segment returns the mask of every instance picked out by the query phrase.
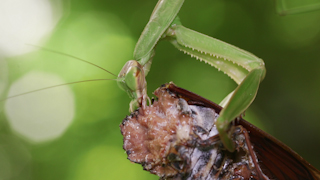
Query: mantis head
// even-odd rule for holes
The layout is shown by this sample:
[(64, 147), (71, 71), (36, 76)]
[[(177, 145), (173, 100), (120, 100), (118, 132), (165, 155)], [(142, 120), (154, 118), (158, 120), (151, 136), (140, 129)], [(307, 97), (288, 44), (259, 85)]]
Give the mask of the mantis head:
[(148, 98), (146, 89), (147, 87), (147, 83), (145, 77), (144, 69), (143, 67), (138, 61), (134, 60), (129, 60), (124, 66), (120, 72), (118, 76), (118, 86), (125, 91), (126, 91), (130, 98), (132, 99), (130, 103), (130, 112), (133, 112), (136, 108), (141, 107), (145, 107), (146, 105), (146, 99)]

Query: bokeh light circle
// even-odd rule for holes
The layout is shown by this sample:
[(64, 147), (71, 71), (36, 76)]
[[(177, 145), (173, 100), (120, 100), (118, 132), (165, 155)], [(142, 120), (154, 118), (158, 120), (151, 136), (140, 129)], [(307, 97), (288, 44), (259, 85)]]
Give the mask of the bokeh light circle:
[(28, 44), (39, 44), (40, 40), (46, 35), (49, 34), (56, 25), (61, 16), (61, 12), (57, 6), (53, 6), (49, 0), (1, 0), (0, 3), (0, 52), (6, 56), (12, 56), (22, 54), (30, 51), (35, 48), (25, 45)]
[[(75, 111), (74, 96), (68, 85), (59, 87), (51, 88), (13, 98), (7, 100), (5, 106), (5, 112), (12, 129), (24, 137), (34, 142), (41, 142), (59, 137), (71, 123), (73, 119)], [(55, 75), (43, 72), (38, 72), (34, 71), (27, 74), (14, 82), (10, 88), (8, 96), (12, 96), (51, 86), (65, 83), (62, 79)], [(31, 82), (37, 82), (35, 83), (29, 83)]]
[(0, 99), (2, 99), (2, 96), (7, 85), (8, 81), (8, 69), (7, 62), (3, 59), (0, 56)]

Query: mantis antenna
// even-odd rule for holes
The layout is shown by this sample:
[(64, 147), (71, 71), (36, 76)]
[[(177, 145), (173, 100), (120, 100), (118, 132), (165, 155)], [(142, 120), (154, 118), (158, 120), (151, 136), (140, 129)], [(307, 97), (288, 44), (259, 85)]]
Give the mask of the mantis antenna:
[[(66, 85), (82, 83), (87, 82), (92, 82), (108, 80), (112, 80), (119, 81), (119, 78), (115, 79), (96, 79), (77, 81), (68, 83), (60, 84), (43, 88), (39, 89), (38, 89), (20, 94), (19, 94), (5, 98), (6, 99), (0, 99), (0, 102), (6, 101), (6, 100), (24, 95), (40, 91), (48, 89), (62, 86)], [(49, 49), (34, 45), (30, 44), (26, 44), (40, 49), (43, 50), (54, 53), (69, 57), (75, 60), (78, 60), (96, 67), (103, 70), (104, 71), (112, 75), (117, 77), (118, 76), (114, 74), (106, 69), (102, 67), (85, 60), (65, 53)]]
[(31, 91), (20, 94), (19, 94), (5, 98), (6, 99), (1, 99), (0, 102), (6, 101), (6, 100), (17, 97), (28, 94), (44, 90), (48, 89), (62, 86), (67, 85), (82, 83), (87, 82), (93, 82), (97, 81), (110, 80), (118, 80), (116, 79), (92, 79), (90, 80), (77, 81), (73, 82), (67, 83), (51, 86), (39, 89), (38, 89)]
[(30, 44), (27, 44), (27, 45), (35, 47), (40, 49), (46, 51), (62, 55), (68, 57), (72, 58), (72, 59), (81, 61), (96, 67), (101, 69), (116, 77), (118, 76), (116, 75), (102, 67), (92, 63), (83, 59), (79, 58), (75, 56), (70, 55), (65, 53), (53, 50), (38, 46)]

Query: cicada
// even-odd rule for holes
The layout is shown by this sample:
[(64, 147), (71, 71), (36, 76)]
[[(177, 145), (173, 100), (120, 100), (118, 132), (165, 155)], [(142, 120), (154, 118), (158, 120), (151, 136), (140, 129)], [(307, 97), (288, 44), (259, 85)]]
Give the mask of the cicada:
[(235, 151), (231, 152), (226, 149), (220, 139), (218, 131), (215, 124), (222, 107), (217, 104), (198, 95), (169, 83), (164, 85), (157, 89), (154, 93), (157, 99), (153, 101), (152, 105), (138, 109), (125, 118), (120, 126), (122, 135), (124, 136), (124, 143), (123, 147), (127, 154), (130, 161), (141, 164), (145, 170), (157, 175), (162, 179), (172, 179), (176, 180), (181, 179), (189, 180), (193, 179), (204, 180), (229, 179), (250, 179), (269, 180), (274, 179), (285, 180), (320, 179), (320, 172), (287, 146), (265, 132), (246, 121), (241, 117), (234, 119), (230, 125), (231, 136), (232, 141), (235, 145)]

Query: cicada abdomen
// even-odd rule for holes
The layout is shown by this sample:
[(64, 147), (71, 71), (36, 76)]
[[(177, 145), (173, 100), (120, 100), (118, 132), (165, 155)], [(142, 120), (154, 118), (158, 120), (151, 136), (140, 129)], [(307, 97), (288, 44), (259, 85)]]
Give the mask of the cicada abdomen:
[[(236, 145), (236, 151), (230, 152), (224, 148), (219, 138), (215, 123), (221, 109), (221, 107), (214, 103), (184, 89), (176, 87), (172, 82), (159, 88), (154, 93), (159, 99), (154, 101), (152, 105), (139, 109), (124, 119), (120, 126), (124, 139), (124, 148), (128, 155), (128, 159), (133, 162), (141, 164), (145, 170), (157, 175), (162, 179), (185, 180), (248, 179), (259, 179), (263, 180), (274, 179), (319, 179), (319, 171), (306, 162), (289, 148), (269, 135), (240, 118), (232, 124), (230, 130), (233, 135), (233, 140)], [(280, 153), (288, 155), (283, 157), (288, 159), (272, 158), (272, 154), (276, 154)], [(274, 147), (277, 152), (272, 152)], [(279, 167), (275, 160), (279, 161)], [(288, 167), (281, 167), (284, 165)]]

